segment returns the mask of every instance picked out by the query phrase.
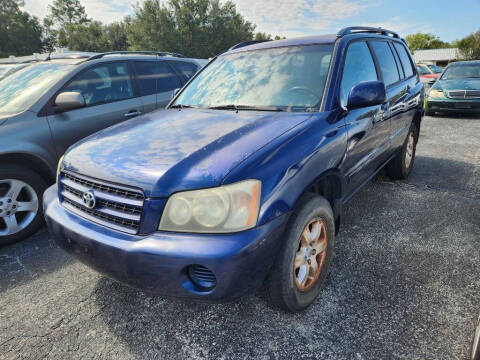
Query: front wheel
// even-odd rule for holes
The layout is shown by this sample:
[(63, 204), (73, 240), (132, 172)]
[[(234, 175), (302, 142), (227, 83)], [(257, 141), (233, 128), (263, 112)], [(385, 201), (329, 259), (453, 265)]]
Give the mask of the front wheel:
[(389, 177), (393, 179), (406, 179), (410, 174), (413, 167), (414, 162), (416, 153), (416, 147), (418, 136), (418, 131), (415, 124), (412, 123), (409, 130), (408, 135), (402, 147), (399, 151), (396, 157), (388, 164), (386, 169)]
[(319, 294), (326, 278), (333, 253), (335, 228), (333, 214), (330, 204), (325, 198), (310, 193), (304, 196), (294, 211), (287, 226), (286, 236), (283, 240), (282, 248), (266, 280), (265, 285), (267, 296), (272, 304), (284, 310), (291, 312), (298, 312), (309, 306)]
[(8, 164), (0, 166), (0, 246), (5, 245), (21, 240), (35, 232), (42, 225), (42, 198), (46, 185), (45, 181), (37, 174), (29, 169), (18, 166)]

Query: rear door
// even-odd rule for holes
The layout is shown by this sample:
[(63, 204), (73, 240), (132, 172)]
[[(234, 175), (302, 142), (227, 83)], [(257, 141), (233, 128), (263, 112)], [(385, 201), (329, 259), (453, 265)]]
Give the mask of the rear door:
[(55, 96), (60, 92), (73, 91), (80, 92), (84, 97), (86, 106), (82, 108), (59, 113), (55, 113), (54, 98), (50, 102), (47, 112), (47, 118), (50, 125), (58, 153), (63, 154), (68, 147), (79, 140), (91, 134), (107, 127), (143, 113), (143, 104), (135, 95), (131, 73), (127, 62), (111, 62), (98, 64), (83, 70), (72, 78)]
[(144, 112), (149, 112), (155, 110), (157, 107), (157, 61), (149, 60), (137, 60), (132, 62), (135, 71), (138, 88), (141, 98), (143, 104)]
[[(374, 172), (377, 162), (378, 153), (377, 144), (377, 128), (381, 126), (382, 113), (381, 106), (379, 105), (350, 110), (345, 112), (344, 118), (348, 133), (347, 153), (343, 165), (343, 171), (347, 179), (348, 193), (353, 194), (369, 177)], [(361, 82), (378, 80), (379, 78), (371, 52), (366, 41), (356, 41), (349, 44), (346, 53), (342, 76), (340, 92), (340, 99), (342, 107), (346, 106), (350, 90), (356, 85)]]
[(173, 97), (173, 91), (178, 88), (182, 88), (182, 83), (179, 77), (167, 61), (157, 61), (157, 76), (156, 80), (157, 91), (156, 100), (158, 108), (162, 108), (166, 106)]
[(405, 90), (406, 86), (403, 80), (403, 73), (399, 72), (394, 55), (388, 41), (384, 40), (369, 41), (372, 50), (383, 81), (386, 87), (387, 93), (387, 101), (383, 108), (384, 112), (378, 127), (377, 138), (377, 145), (379, 148), (379, 160), (383, 163), (391, 154), (391, 142), (394, 136), (395, 129), (392, 123), (400, 120), (403, 115)]

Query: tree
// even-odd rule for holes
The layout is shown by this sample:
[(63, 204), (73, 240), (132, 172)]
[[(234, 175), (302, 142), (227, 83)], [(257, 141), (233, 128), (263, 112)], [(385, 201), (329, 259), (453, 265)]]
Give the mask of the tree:
[(435, 35), (427, 33), (417, 33), (415, 34), (407, 35), (405, 39), (412, 54), (415, 50), (422, 49), (428, 49), (445, 48), (452, 47), (448, 42), (441, 41), (439, 37)]
[(108, 25), (104, 25), (100, 22), (96, 21), (92, 21), (87, 24), (74, 24), (66, 25), (58, 31), (58, 41), (60, 46), (69, 48), (71, 50), (79, 51), (102, 52), (127, 50), (128, 45), (127, 45), (125, 25), (124, 23), (113, 23)]
[(48, 9), (49, 13), (47, 16), (56, 26), (62, 27), (67, 25), (78, 24), (84, 24), (89, 22), (89, 19), (86, 14), (85, 8), (81, 5), (79, 0), (54, 0), (53, 4), (48, 5)]
[(16, 0), (0, 0), (0, 57), (7, 57), (10, 55), (28, 55), (34, 52), (40, 52), (42, 48), (42, 28), (37, 18), (30, 15), (26, 12), (21, 11), (20, 7), (24, 5), (22, 1)]
[(191, 57), (207, 58), (217, 54), (240, 42), (253, 39), (255, 25), (247, 21), (237, 12), (234, 4), (230, 1), (221, 4), (218, 0), (170, 0), (164, 5), (158, 0), (146, 0), (141, 4), (136, 4), (134, 16), (126, 19), (127, 27), (127, 39), (130, 50), (150, 50), (178, 52)]
[(462, 58), (466, 60), (480, 60), (480, 29), (478, 31), (469, 35), (462, 39), (457, 41), (456, 45)]

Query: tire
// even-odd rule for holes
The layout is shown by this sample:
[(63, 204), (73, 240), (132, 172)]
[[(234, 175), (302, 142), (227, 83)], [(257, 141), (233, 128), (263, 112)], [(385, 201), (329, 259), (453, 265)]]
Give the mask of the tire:
[(47, 185), (43, 178), (30, 169), (15, 165), (6, 164), (0, 167), (0, 246), (2, 246), (22, 240), (31, 235), (42, 225), (43, 221), (42, 207), (43, 195)]
[[(289, 220), (282, 247), (265, 281), (265, 290), (266, 296), (271, 305), (289, 312), (298, 312), (304, 310), (316, 299), (324, 284), (333, 254), (335, 233), (334, 217), (330, 204), (325, 198), (308, 192), (299, 202)], [(308, 226), (311, 235), (320, 227), (319, 242), (324, 243), (321, 247), (317, 246), (317, 253), (304, 247), (307, 238), (302, 235)], [(315, 272), (313, 262), (307, 264), (307, 258), (316, 262), (319, 270)], [(303, 282), (300, 280), (305, 279), (305, 272), (313, 275)], [(299, 267), (295, 267), (302, 261), (306, 262)], [(306, 265), (310, 270), (305, 271)], [(301, 260), (297, 264), (296, 259)], [(323, 247), (323, 251), (318, 250)]]
[(407, 137), (404, 143), (398, 153), (396, 157), (388, 164), (386, 168), (388, 176), (392, 179), (396, 179), (401, 180), (408, 178), (410, 174), (413, 167), (415, 158), (416, 150), (416, 146), (418, 139), (418, 132), (415, 124), (412, 123), (409, 130)]

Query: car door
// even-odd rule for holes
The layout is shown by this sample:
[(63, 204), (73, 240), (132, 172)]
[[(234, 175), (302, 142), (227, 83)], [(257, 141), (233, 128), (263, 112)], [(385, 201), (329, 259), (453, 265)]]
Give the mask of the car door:
[(157, 107), (157, 84), (158, 72), (157, 61), (147, 60), (135, 60), (133, 64), (137, 82), (140, 94), (144, 109), (144, 112), (149, 112), (155, 110)]
[[(343, 165), (343, 171), (345, 175), (347, 183), (347, 192), (351, 195), (366, 181), (375, 170), (378, 163), (378, 138), (377, 131), (383, 126), (382, 119), (383, 114), (382, 105), (373, 106), (344, 111), (344, 119), (347, 127), (348, 137), (347, 151)], [(349, 91), (360, 82), (380, 80), (370, 49), (366, 41), (354, 41), (348, 45), (345, 57), (340, 88), (340, 99), (342, 107), (346, 109)]]
[(57, 113), (53, 101), (47, 117), (53, 136), (58, 153), (62, 155), (70, 145), (91, 134), (112, 125), (139, 115), (143, 112), (143, 105), (139, 98), (135, 96), (132, 78), (127, 62), (108, 62), (94, 65), (85, 69), (73, 77), (59, 93), (74, 91), (81, 93), (85, 100), (85, 106), (74, 110)]
[(173, 91), (178, 88), (182, 88), (182, 83), (179, 77), (172, 68), (166, 61), (157, 61), (157, 69), (156, 67), (157, 75), (157, 93), (156, 97), (157, 101), (157, 108), (163, 108), (169, 103), (173, 96)]
[(392, 140), (395, 136), (395, 129), (392, 122), (396, 122), (401, 121), (403, 116), (406, 85), (403, 79), (403, 72), (399, 72), (393, 52), (387, 40), (371, 40), (369, 44), (373, 52), (374, 57), (382, 79), (386, 87), (387, 102), (384, 106), (384, 111), (381, 122), (379, 124), (377, 134), (377, 145), (379, 154), (378, 158), (380, 162), (386, 161), (391, 154), (391, 144)]

